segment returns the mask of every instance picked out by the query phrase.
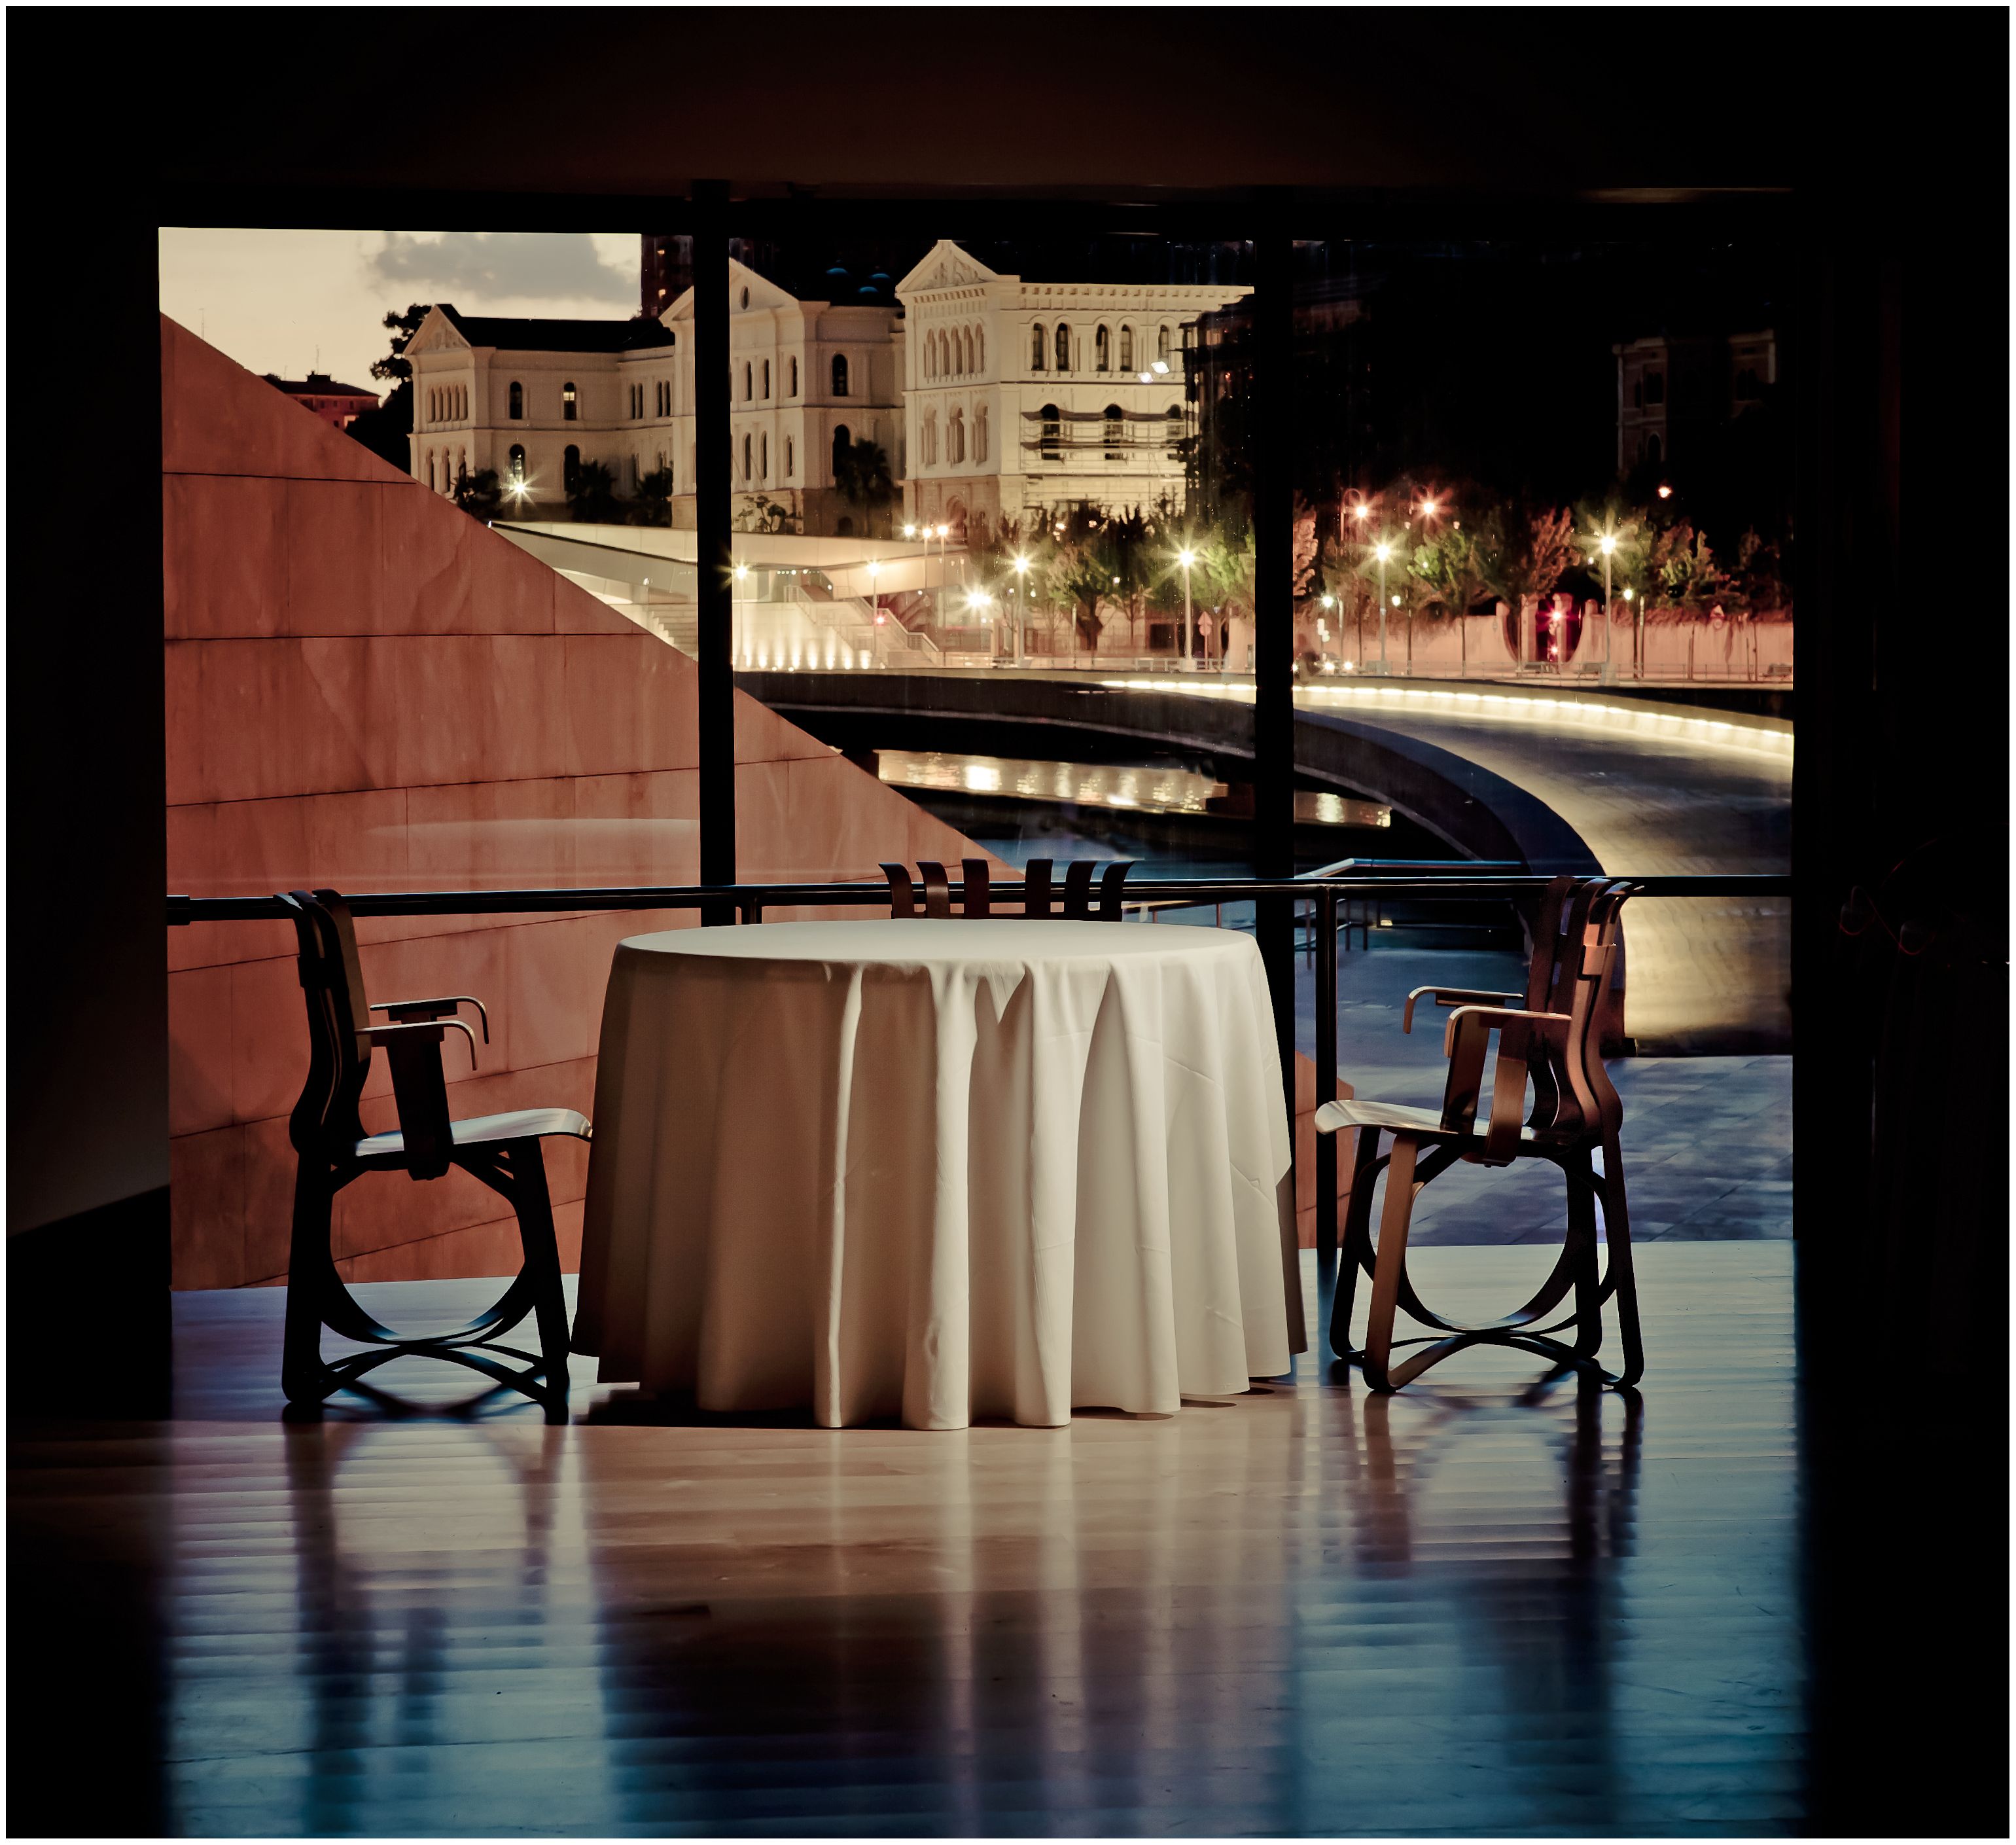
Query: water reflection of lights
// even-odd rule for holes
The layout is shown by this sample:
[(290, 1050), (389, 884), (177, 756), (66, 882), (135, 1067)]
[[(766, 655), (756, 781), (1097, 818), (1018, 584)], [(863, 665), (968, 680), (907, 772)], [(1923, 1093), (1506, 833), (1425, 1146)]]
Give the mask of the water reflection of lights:
[(1204, 813), (1210, 800), (1226, 795), (1226, 784), (1177, 766), (1086, 764), (949, 753), (884, 750), (877, 752), (880, 778), (891, 785), (993, 795), (1150, 812)]
[[(1096, 806), (1139, 813), (1204, 814), (1229, 793), (1226, 784), (1175, 765), (1099, 765), (947, 753), (884, 750), (877, 752), (879, 778), (890, 785)], [(1371, 802), (1326, 791), (1298, 791), (1296, 796), (1296, 818), (1299, 823), (1332, 826), (1384, 827), (1391, 824), (1391, 809)]]

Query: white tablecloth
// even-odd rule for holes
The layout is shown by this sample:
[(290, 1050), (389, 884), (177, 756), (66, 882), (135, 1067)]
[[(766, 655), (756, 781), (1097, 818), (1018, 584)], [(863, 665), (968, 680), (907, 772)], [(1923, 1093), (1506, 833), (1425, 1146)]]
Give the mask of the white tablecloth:
[(1211, 928), (1055, 920), (904, 919), (681, 930), (628, 939), (616, 950), (602, 1029), (574, 1345), (600, 1357), (600, 1378), (695, 1396), (704, 1410), (756, 1411), (808, 1405), (826, 1427), (895, 1415), (914, 1429), (963, 1429), (976, 1416), (1057, 1426), (1078, 1406), (1174, 1413), (1183, 1395), (1236, 1393), (1304, 1350), (1294, 1235), (1287, 1119), (1262, 964), (1250, 937)]

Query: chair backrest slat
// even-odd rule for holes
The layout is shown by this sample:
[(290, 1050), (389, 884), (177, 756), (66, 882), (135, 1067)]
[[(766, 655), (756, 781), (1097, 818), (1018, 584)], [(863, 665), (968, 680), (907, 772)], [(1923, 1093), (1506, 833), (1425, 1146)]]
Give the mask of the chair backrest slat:
[(299, 1151), (347, 1149), (362, 1137), (358, 1105), (370, 1070), (369, 1040), (358, 1035), (369, 1023), (369, 1006), (355, 942), (354, 924), (346, 902), (333, 890), (286, 894), (297, 940), (297, 968), (306, 1004), (310, 1042), (309, 1074), (290, 1122), (290, 1139)]

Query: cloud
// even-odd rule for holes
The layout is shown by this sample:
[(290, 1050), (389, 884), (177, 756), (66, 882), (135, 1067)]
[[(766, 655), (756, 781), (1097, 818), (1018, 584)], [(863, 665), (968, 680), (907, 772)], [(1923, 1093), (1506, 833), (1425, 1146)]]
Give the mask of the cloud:
[(383, 247), (366, 257), (366, 269), (375, 279), (400, 284), (413, 297), (453, 301), (466, 311), (482, 312), (502, 307), (564, 306), (576, 312), (599, 304), (618, 311), (634, 306), (638, 287), (635, 254), (626, 265), (619, 259), (625, 240), (584, 234), (452, 232), (437, 236), (393, 232), (387, 233)]

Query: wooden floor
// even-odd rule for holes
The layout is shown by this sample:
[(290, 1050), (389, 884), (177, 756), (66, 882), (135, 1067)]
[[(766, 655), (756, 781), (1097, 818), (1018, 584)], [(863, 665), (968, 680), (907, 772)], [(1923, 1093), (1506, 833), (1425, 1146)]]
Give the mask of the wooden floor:
[[(582, 1379), (571, 1427), (547, 1428), (527, 1409), (465, 1422), (335, 1409), (319, 1424), (279, 1420), (277, 1290), (178, 1297), (176, 1412), (160, 1423), (22, 1423), (17, 1388), (11, 1460), (11, 1831), (211, 1833), (1779, 1833), (1813, 1825), (1813, 1735), (1789, 1245), (1656, 1245), (1640, 1256), (1651, 1371), (1638, 1403), (1561, 1386), (1535, 1396), (1526, 1359), (1478, 1353), (1388, 1400), (1315, 1363), (1256, 1394), (1157, 1421), (1085, 1414), (1064, 1430), (817, 1431), (793, 1418), (736, 1422), (657, 1411)], [(1543, 1254), (1517, 1248), (1424, 1249), (1417, 1273), (1456, 1307), (1511, 1299)], [(411, 1284), (367, 1291), (380, 1316), (470, 1311), (474, 1284)], [(95, 1772), (38, 1778), (29, 1764), (82, 1725), (100, 1757)]]

